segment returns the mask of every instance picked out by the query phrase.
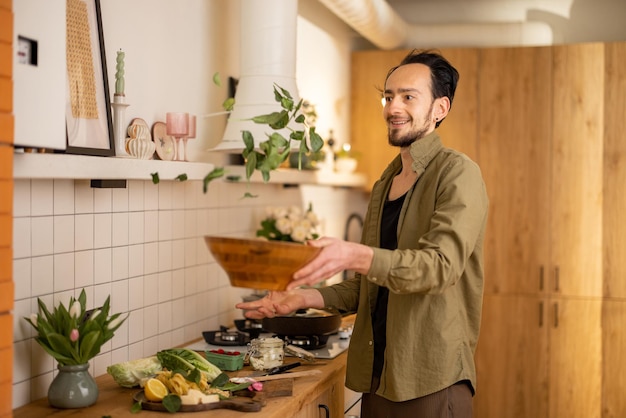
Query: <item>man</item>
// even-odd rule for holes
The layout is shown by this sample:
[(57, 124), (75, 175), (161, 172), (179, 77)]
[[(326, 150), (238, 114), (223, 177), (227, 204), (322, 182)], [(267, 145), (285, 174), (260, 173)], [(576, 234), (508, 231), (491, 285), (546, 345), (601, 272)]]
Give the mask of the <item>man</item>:
[[(373, 187), (360, 244), (325, 237), (308, 243), (323, 249), (315, 259), (294, 274), (294, 279), (285, 292), (273, 292), (259, 301), (238, 304), (250, 318), (273, 317), (309, 307), (320, 308), (330, 306), (346, 312), (357, 312), (348, 354), (346, 386), (355, 391), (363, 392), (361, 417), (386, 417), (455, 418), (472, 416), (472, 397), (476, 387), (476, 372), (473, 358), (478, 336), (481, 315), (483, 284), (483, 244), (488, 208), (488, 199), (479, 167), (463, 154), (444, 148), (435, 130), (450, 111), (459, 73), (438, 53), (412, 51), (400, 64), (388, 72), (383, 93), (385, 101), (383, 115), (387, 123), (389, 144), (401, 150)], [(354, 278), (332, 286), (319, 288), (300, 288), (304, 285), (312, 285), (347, 269), (357, 272)]]

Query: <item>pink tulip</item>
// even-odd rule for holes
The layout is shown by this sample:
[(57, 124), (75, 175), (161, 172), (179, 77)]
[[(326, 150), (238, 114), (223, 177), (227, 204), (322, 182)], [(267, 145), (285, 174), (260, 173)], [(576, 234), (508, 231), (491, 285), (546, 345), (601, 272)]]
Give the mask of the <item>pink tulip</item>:
[(72, 342), (76, 342), (79, 338), (79, 331), (76, 329), (72, 329), (72, 330), (70, 333), (70, 339)]

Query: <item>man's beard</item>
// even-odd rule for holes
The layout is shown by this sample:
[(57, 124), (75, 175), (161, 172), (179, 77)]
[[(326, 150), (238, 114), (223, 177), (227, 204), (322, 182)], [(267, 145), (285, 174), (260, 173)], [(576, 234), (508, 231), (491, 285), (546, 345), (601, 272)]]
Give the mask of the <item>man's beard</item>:
[(393, 135), (391, 131), (392, 130), (388, 130), (388, 143), (393, 146), (398, 147), (408, 147), (416, 141), (423, 138), (428, 133), (428, 127), (421, 127), (423, 128), (416, 131), (411, 131), (404, 135)]
[[(427, 126), (427, 117), (425, 117), (421, 128), (417, 130), (411, 129), (406, 135), (392, 134), (392, 130), (388, 128), (388, 143), (393, 146), (398, 147), (408, 147), (412, 144), (418, 140), (424, 138), (429, 131), (430, 127), (431, 126)], [(434, 99), (431, 103), (426, 115), (431, 115), (434, 105)]]

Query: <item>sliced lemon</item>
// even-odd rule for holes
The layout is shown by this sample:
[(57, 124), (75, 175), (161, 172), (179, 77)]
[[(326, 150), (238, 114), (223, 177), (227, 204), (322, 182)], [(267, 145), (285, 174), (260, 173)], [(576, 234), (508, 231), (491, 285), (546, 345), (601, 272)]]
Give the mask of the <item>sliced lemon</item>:
[(166, 386), (159, 380), (155, 378), (150, 378), (146, 383), (144, 387), (144, 393), (146, 398), (150, 401), (158, 402), (162, 401), (164, 397), (168, 394), (168, 390)]

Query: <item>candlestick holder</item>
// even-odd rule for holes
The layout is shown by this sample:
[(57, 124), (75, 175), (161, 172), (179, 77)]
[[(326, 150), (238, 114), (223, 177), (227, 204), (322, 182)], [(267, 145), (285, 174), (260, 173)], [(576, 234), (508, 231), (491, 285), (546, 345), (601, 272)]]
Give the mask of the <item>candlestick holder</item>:
[(130, 105), (125, 103), (125, 96), (121, 94), (114, 94), (114, 100), (111, 104), (113, 111), (113, 125), (114, 131), (115, 153), (116, 156), (129, 156), (129, 155), (126, 149), (126, 143), (127, 133), (125, 117), (125, 110)]

